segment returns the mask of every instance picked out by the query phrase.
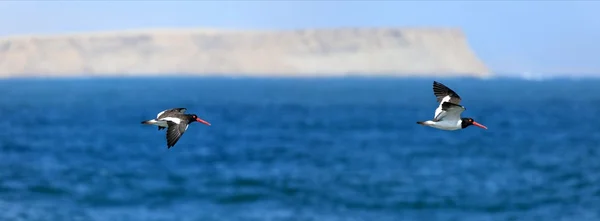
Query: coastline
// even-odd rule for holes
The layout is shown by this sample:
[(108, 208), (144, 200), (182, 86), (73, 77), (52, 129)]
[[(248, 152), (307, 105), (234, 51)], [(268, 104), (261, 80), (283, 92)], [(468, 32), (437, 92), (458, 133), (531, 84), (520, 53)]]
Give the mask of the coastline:
[(389, 76), (402, 77), (425, 76), (465, 76), (488, 77), (491, 73), (470, 47), (462, 30), (454, 28), (321, 28), (317, 29), (272, 30), (169, 29), (141, 30), (45, 35), (31, 35), (0, 37), (0, 78), (27, 77), (65, 77), (74, 76), (100, 77), (139, 76), (143, 77), (179, 75), (189, 76), (266, 77), (282, 77)]

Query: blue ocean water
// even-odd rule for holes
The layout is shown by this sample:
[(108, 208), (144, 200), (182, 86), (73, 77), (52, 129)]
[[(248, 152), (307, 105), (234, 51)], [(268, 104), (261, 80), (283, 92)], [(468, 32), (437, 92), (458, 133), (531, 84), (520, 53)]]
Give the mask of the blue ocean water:
[[(474, 79), (437, 79), (459, 93), (467, 110), (462, 114), (488, 126), (488, 130), (470, 127), (462, 131), (443, 131), (417, 125), (415, 121), (431, 119), (437, 105), (431, 89), (432, 79), (394, 79), (378, 78), (320, 79), (125, 78), (107, 79), (0, 80), (0, 125), (3, 129), (0, 135), (0, 220), (237, 220), (311, 220), (326, 221), (367, 220), (371, 221), (424, 220), (600, 220), (600, 86), (600, 80), (563, 80), (529, 81), (513, 79), (478, 80)], [(171, 107), (185, 107), (213, 125), (192, 124), (174, 148), (166, 149), (165, 132), (139, 122), (155, 117), (158, 112)]]

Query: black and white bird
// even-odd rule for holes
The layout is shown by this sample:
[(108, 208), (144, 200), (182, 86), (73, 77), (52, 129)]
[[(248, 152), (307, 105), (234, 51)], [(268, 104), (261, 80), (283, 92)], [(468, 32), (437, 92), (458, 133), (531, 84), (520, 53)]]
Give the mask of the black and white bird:
[(210, 123), (200, 118), (195, 114), (185, 114), (186, 108), (171, 108), (158, 113), (156, 118), (154, 119), (143, 121), (142, 124), (153, 125), (158, 126), (158, 131), (167, 128), (166, 134), (167, 146), (168, 150), (177, 143), (177, 142), (187, 129), (190, 123), (195, 122), (199, 122), (210, 126)]
[(433, 85), (433, 92), (439, 105), (435, 112), (433, 120), (422, 121), (418, 121), (417, 124), (428, 126), (439, 129), (452, 131), (466, 128), (472, 125), (485, 129), (487, 129), (487, 127), (475, 121), (471, 118), (461, 118), (461, 113), (467, 109), (460, 104), (461, 99), (459, 95), (451, 89), (444, 85), (434, 80)]

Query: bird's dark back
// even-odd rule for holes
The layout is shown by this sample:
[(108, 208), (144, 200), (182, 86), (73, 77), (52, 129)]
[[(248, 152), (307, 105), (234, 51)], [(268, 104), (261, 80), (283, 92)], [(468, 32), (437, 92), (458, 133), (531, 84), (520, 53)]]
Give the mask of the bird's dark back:
[(184, 115), (184, 114), (178, 111), (174, 110), (170, 110), (168, 111), (167, 111), (161, 114), (158, 118), (159, 119), (167, 117), (180, 117)]

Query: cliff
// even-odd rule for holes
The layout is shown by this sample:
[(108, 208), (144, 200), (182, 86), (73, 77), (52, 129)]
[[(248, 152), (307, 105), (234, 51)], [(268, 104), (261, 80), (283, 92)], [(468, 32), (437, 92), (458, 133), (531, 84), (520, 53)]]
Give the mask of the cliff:
[(337, 29), (316, 29), (271, 31), (263, 30), (206, 30), (202, 29), (162, 30), (151, 30), (36, 36), (17, 36), (0, 38), (0, 77), (57, 76), (147, 75), (169, 75), (180, 74), (203, 75), (259, 75), (268, 76), (342, 75), (346, 74), (407, 76), (411, 75), (464, 76), (488, 76), (488, 69), (470, 48), (461, 29), (425, 28), (339, 28)]

